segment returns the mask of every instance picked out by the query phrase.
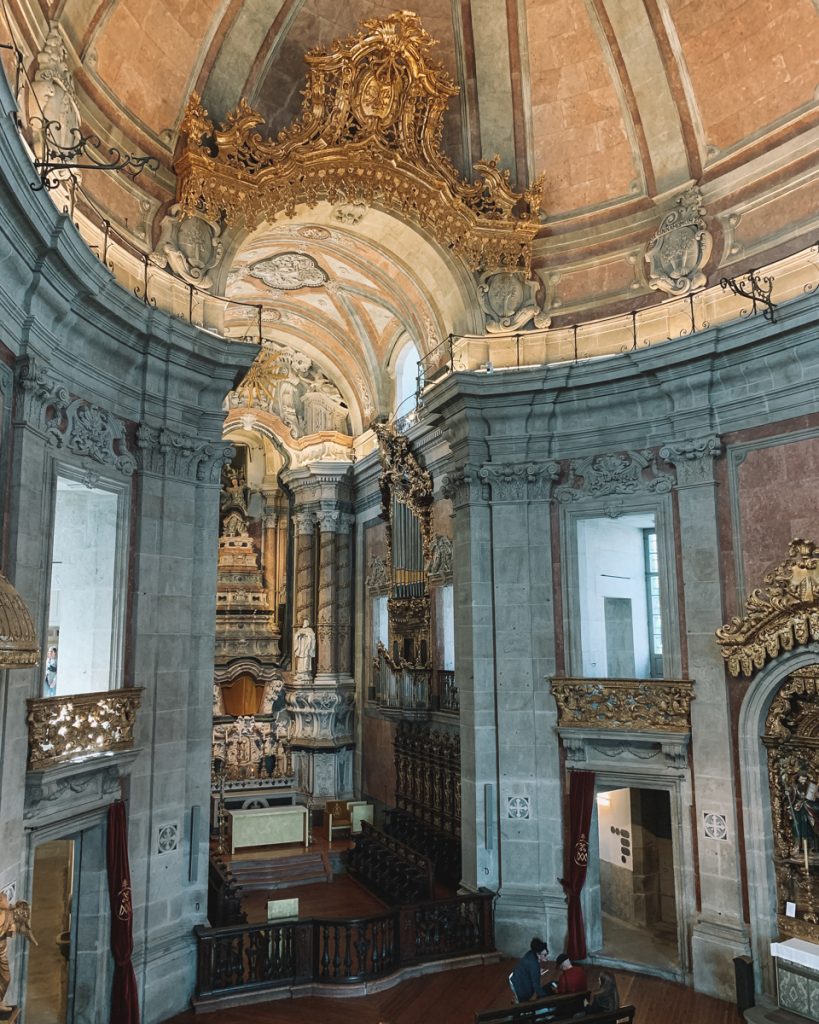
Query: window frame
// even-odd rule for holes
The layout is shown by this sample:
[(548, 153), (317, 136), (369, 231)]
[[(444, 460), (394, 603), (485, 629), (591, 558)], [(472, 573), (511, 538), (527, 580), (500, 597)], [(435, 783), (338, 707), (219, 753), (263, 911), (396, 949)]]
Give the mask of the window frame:
[(647, 681), (654, 679), (681, 679), (682, 665), (677, 573), (672, 494), (637, 493), (633, 495), (617, 496), (616, 514), (612, 515), (612, 500), (610, 496), (583, 498), (560, 508), (559, 539), (562, 565), (561, 592), (563, 607), (562, 621), (565, 655), (565, 674), (571, 677), (583, 678), (580, 589), (577, 520), (595, 518), (616, 520), (624, 516), (639, 514), (653, 514), (657, 541), (657, 557), (663, 642), (662, 675), (645, 677)]

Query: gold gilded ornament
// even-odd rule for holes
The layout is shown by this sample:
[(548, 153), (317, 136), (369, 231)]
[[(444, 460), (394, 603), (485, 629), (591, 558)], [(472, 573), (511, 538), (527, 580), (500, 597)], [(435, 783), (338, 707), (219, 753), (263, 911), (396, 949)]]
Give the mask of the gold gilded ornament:
[(361, 204), (379, 206), (420, 227), (463, 260), (470, 270), (531, 268), (531, 242), (538, 230), (544, 178), (540, 177), (520, 194), (511, 187), (509, 172), (499, 168), (499, 157), (476, 163), (477, 181), (466, 182), (440, 147), (447, 102), (460, 91), (442, 66), (429, 59), (434, 42), (413, 12), (400, 11), (383, 20), (366, 20), (358, 34), (332, 43), (327, 51), (315, 50), (307, 53), (308, 76), (300, 118), (269, 140), (258, 131), (265, 121), (242, 99), (220, 128), (214, 126), (196, 93), (191, 94), (180, 129), (187, 142), (176, 166), (179, 201), (184, 211), (217, 221), (222, 215), (229, 224), (244, 220), (249, 230), (282, 214), (293, 216), (300, 203), (312, 208), (323, 199), (334, 205)]

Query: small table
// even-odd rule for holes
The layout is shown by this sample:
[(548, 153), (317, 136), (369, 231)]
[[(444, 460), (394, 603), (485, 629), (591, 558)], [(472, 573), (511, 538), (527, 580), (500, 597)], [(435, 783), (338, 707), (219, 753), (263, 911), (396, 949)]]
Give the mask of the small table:
[(286, 806), (269, 808), (257, 808), (227, 812), (232, 854), (240, 847), (275, 845), (301, 842), (306, 848), (309, 844), (308, 825), (308, 809), (303, 806)]

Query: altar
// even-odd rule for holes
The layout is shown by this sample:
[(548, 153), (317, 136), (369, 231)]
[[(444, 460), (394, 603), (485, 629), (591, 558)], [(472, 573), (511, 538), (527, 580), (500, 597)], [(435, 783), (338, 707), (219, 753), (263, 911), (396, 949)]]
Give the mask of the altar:
[(293, 843), (302, 843), (306, 848), (309, 843), (308, 818), (308, 809), (303, 806), (280, 806), (227, 811), (228, 833), (231, 853), (235, 853), (236, 849), (242, 847), (275, 845)]
[(793, 938), (786, 941), (771, 944), (771, 955), (775, 958), (778, 1004), (782, 1009), (792, 1011), (812, 1021), (819, 1021), (819, 945), (799, 938)]

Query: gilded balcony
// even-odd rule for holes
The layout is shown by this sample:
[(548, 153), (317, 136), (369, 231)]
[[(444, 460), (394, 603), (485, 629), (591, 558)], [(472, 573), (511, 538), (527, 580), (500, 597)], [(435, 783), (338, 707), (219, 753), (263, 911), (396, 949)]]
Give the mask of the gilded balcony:
[(31, 699), (27, 700), (27, 714), (29, 739), (28, 772), (38, 772), (54, 766), (82, 760), (97, 755), (129, 750), (134, 746), (134, 727), (141, 698), (141, 688), (131, 688), (66, 696)]
[(652, 733), (689, 733), (691, 728), (690, 705), (694, 697), (692, 680), (564, 678), (552, 678), (551, 689), (557, 705), (559, 729), (607, 730)]

